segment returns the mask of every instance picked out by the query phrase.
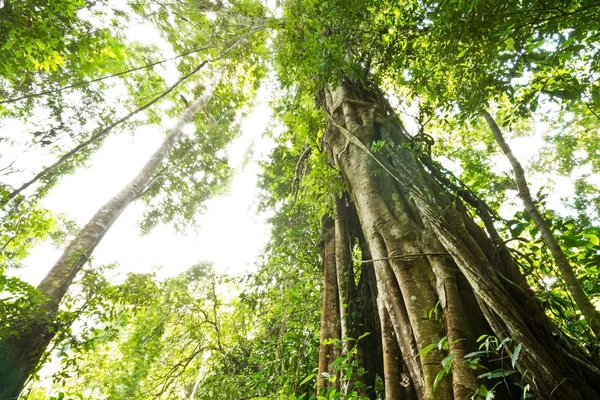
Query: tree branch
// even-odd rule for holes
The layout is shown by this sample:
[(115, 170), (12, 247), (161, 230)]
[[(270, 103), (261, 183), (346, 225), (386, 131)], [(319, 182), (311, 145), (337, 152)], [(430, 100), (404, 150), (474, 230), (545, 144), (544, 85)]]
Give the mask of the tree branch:
[(552, 231), (540, 212), (531, 194), (525, 178), (525, 173), (520, 163), (512, 152), (511, 148), (505, 140), (499, 127), (491, 115), (484, 109), (482, 113), (494, 135), (495, 139), (510, 162), (514, 172), (517, 185), (519, 191), (518, 195), (521, 199), (524, 205), (526, 211), (531, 217), (541, 234), (543, 240), (552, 255), (565, 282), (571, 294), (596, 337), (600, 340), (600, 313), (595, 308), (584, 291), (573, 270), (573, 268), (557, 241)]
[(82, 149), (104, 136), (117, 126), (126, 121), (135, 115), (156, 103), (174, 90), (179, 85), (197, 72), (207, 64), (216, 62), (222, 59), (234, 49), (242, 40), (259, 31), (266, 28), (264, 26), (260, 26), (239, 37), (231, 46), (217, 57), (213, 59), (205, 60), (190, 72), (182, 77), (165, 91), (150, 101), (91, 136), (89, 139), (79, 144), (62, 156), (50, 166), (45, 168), (31, 179), (12, 192), (0, 201), (0, 206), (3, 206), (23, 191), (46, 175), (55, 168), (62, 164)]

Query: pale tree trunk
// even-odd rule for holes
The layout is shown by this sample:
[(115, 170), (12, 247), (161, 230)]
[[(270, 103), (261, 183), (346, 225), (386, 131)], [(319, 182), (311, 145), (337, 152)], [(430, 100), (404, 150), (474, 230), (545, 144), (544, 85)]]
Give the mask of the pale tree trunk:
[(83, 227), (67, 247), (59, 259), (39, 285), (38, 290), (47, 297), (47, 301), (41, 305), (46, 317), (33, 319), (28, 331), (20, 332), (20, 337), (13, 339), (6, 339), (0, 342), (0, 400), (11, 399), (18, 396), (30, 375), (35, 371), (48, 345), (57, 332), (53, 322), (54, 317), (64, 296), (75, 278), (105, 234), (129, 204), (139, 196), (151, 181), (154, 175), (183, 134), (184, 126), (193, 122), (197, 113), (204, 108), (211, 99), (214, 88), (211, 86), (185, 110), (175, 126), (171, 128), (164, 140), (139, 173), (117, 194), (98, 210), (88, 223)]
[(519, 193), (518, 194), (524, 204), (526, 212), (530, 215), (540, 232), (543, 240), (555, 261), (568, 289), (596, 337), (600, 340), (600, 312), (596, 309), (587, 296), (576, 276), (571, 265), (551, 230), (548, 224), (540, 212), (530, 192), (526, 179), (524, 170), (508, 144), (505, 140), (501, 131), (494, 119), (488, 112), (484, 110), (483, 115), (492, 131), (497, 142), (509, 161), (514, 172)]
[(321, 327), (317, 387), (317, 394), (323, 394), (332, 388), (338, 388), (339, 378), (333, 363), (340, 356), (340, 350), (339, 350), (341, 335), (338, 293), (338, 286), (336, 268), (336, 247), (335, 222), (327, 215), (323, 220), (324, 237), (323, 238), (323, 272), (324, 278), (323, 299), (321, 319)]
[(0, 200), (0, 206), (2, 206), (11, 200), (55, 169), (70, 159), (76, 154), (93, 143), (98, 142), (110, 133), (114, 128), (127, 121), (139, 113), (147, 109), (164, 98), (186, 80), (196, 73), (211, 60), (204, 61), (189, 73), (185, 75), (159, 95), (128, 114), (91, 135), (90, 138), (80, 143), (63, 155), (52, 164), (38, 173), (28, 181), (24, 183), (18, 188), (9, 193), (4, 199)]
[[(500, 339), (511, 338), (514, 345), (522, 345), (515, 367), (532, 387), (537, 398), (570, 399), (599, 399), (598, 370), (583, 353), (573, 357), (590, 368), (585, 373), (563, 354), (575, 352), (574, 348), (560, 336), (541, 310), (520, 273), (503, 247), (494, 243), (496, 232), (485, 233), (468, 215), (460, 200), (446, 194), (447, 187), (442, 187), (409, 150), (410, 140), (381, 94), (347, 81), (333, 90), (324, 90), (320, 102), (330, 121), (330, 126), (324, 136), (325, 149), (348, 183), (351, 200), (357, 212), (360, 226), (374, 266), (374, 284), (383, 355), (383, 379), (386, 385), (386, 399), (466, 399), (483, 383), (490, 389), (497, 382), (497, 398), (519, 397), (518, 374), (499, 381), (480, 380), (464, 361), (465, 354), (477, 350), (475, 341), (482, 334), (494, 335)], [(434, 384), (442, 368), (441, 361), (450, 354), (454, 356), (450, 373)], [(385, 139), (385, 154), (375, 154), (370, 151), (373, 141)], [(441, 342), (445, 336), (449, 349), (423, 350)], [(499, 368), (499, 360), (481, 360), (491, 368)]]

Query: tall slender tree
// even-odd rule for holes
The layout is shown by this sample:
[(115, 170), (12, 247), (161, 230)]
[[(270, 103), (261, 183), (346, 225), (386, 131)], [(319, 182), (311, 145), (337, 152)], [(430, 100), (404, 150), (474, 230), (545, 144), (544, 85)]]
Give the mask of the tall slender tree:
[(485, 110), (483, 114), (495, 138), (503, 152), (509, 160), (513, 169), (519, 192), (519, 197), (521, 198), (527, 212), (529, 214), (540, 231), (543, 239), (550, 251), (570, 292), (595, 335), (600, 339), (600, 313), (594, 306), (586, 294), (576, 276), (572, 266), (557, 241), (551, 230), (549, 225), (540, 212), (532, 196), (528, 186), (523, 168), (506, 141), (502, 132), (493, 117)]
[(31, 320), (25, 330), (11, 338), (4, 338), (0, 343), (0, 383), (0, 399), (17, 398), (28, 379), (38, 366), (39, 362), (56, 332), (55, 320), (61, 301), (75, 278), (111, 226), (131, 202), (141, 195), (150, 183), (165, 159), (184, 134), (184, 127), (193, 122), (199, 111), (203, 109), (211, 99), (214, 89), (214, 85), (209, 85), (198, 98), (187, 107), (175, 125), (169, 132), (159, 147), (136, 176), (118, 193), (99, 209), (96, 213), (69, 244), (59, 259), (39, 285), (38, 290), (47, 298), (41, 305), (46, 315)]

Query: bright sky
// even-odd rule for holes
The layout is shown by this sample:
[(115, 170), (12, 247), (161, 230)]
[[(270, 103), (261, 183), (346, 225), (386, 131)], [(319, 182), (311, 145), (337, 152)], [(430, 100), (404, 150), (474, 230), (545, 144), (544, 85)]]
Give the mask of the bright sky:
[[(199, 227), (184, 235), (165, 225), (160, 225), (143, 237), (137, 225), (145, 209), (141, 202), (132, 203), (113, 225), (94, 252), (93, 261), (95, 265), (119, 262), (118, 272), (122, 277), (128, 272), (148, 272), (158, 267), (158, 276), (174, 276), (201, 261), (212, 261), (219, 272), (238, 274), (255, 270), (254, 262), (269, 239), (270, 231), (265, 215), (256, 215), (257, 178), (260, 171), (258, 162), (268, 156), (273, 145), (272, 139), (264, 136), (265, 129), (270, 120), (271, 112), (267, 104), (269, 100), (269, 89), (265, 86), (259, 95), (259, 101), (250, 115), (241, 121), (242, 133), (228, 148), (229, 164), (237, 170), (228, 192), (207, 202), (207, 210), (199, 220)], [(97, 153), (92, 156), (89, 168), (77, 170), (75, 174), (61, 178), (60, 182), (42, 202), (42, 206), (57, 214), (63, 213), (83, 226), (101, 206), (130, 181), (160, 144), (169, 125), (162, 128), (141, 126), (134, 134), (112, 134)], [(22, 262), (27, 268), (9, 271), (36, 286), (60, 256), (61, 251), (48, 242), (40, 245)], [(126, 36), (131, 40), (158, 46), (166, 58), (174, 55), (169, 45), (152, 26), (139, 19), (133, 19)], [(174, 63), (166, 63), (164, 76), (169, 85), (179, 78)], [(40, 163), (39, 154), (25, 154), (21, 159), (21, 166), (31, 164), (36, 171)], [(8, 127), (13, 132), (27, 127), (17, 125)], [(251, 156), (246, 164), (241, 163), (249, 151)], [(53, 157), (44, 158), (44, 164), (51, 164)], [(86, 17), (84, 9), (80, 17)], [(18, 187), (19, 181), (13, 183)]]
[[(272, 140), (263, 135), (266, 126), (270, 119), (270, 110), (263, 101), (242, 123), (242, 135), (231, 144), (228, 151), (231, 165), (238, 170), (228, 192), (209, 201), (207, 211), (200, 219), (199, 228), (184, 235), (176, 232), (170, 226), (160, 225), (147, 235), (141, 237), (137, 224), (145, 208), (140, 201), (130, 205), (113, 226), (94, 252), (94, 264), (120, 263), (118, 271), (123, 274), (127, 272), (149, 272), (154, 266), (162, 266), (158, 275), (171, 276), (180, 273), (199, 261), (211, 261), (219, 271), (237, 274), (254, 269), (254, 261), (268, 240), (270, 231), (264, 215), (256, 215), (257, 178), (260, 171), (258, 161), (265, 159), (272, 147)], [(85, 224), (98, 209), (102, 205), (116, 193), (138, 172), (154, 150), (159, 146), (165, 132), (146, 127), (138, 129), (135, 135), (123, 134), (110, 137), (103, 146), (91, 159), (90, 168), (78, 170), (75, 174), (62, 178), (60, 184), (42, 201), (42, 205), (57, 214), (65, 213), (81, 225)], [(44, 243), (32, 251), (31, 255), (24, 260), (25, 269), (13, 271), (25, 280), (35, 285), (40, 281), (61, 254), (51, 243)], [(242, 165), (242, 160), (248, 151), (253, 151), (248, 164)]]

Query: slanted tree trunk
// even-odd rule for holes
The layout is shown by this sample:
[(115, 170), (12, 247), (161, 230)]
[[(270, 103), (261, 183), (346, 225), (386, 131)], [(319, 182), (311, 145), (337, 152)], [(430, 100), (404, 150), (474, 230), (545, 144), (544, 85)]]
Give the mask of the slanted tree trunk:
[(500, 147), (508, 159), (512, 167), (519, 192), (518, 194), (524, 204), (526, 212), (530, 215), (540, 232), (543, 240), (555, 261), (568, 289), (596, 337), (600, 340), (600, 313), (594, 306), (586, 294), (575, 274), (571, 265), (555, 237), (550, 227), (540, 212), (530, 192), (526, 179), (524, 170), (505, 139), (499, 127), (492, 116), (488, 112), (484, 110), (483, 115), (495, 138)]
[[(537, 397), (543, 399), (600, 399), (600, 373), (585, 354), (574, 350), (547, 318), (532, 295), (525, 281), (501, 243), (494, 242), (497, 231), (484, 232), (470, 217), (456, 193), (451, 198), (446, 192), (452, 189), (439, 183), (410, 150), (411, 141), (381, 95), (361, 84), (346, 81), (337, 88), (323, 90), (320, 103), (331, 123), (324, 136), (325, 148), (347, 181), (351, 200), (356, 210), (366, 247), (372, 258), (376, 303), (381, 339), (386, 399), (466, 399), (483, 383), (489, 388), (497, 384), (498, 398), (521, 397), (517, 384), (522, 376), (530, 384)], [(465, 362), (464, 355), (476, 349), (476, 339), (483, 334), (494, 335), (501, 340), (509, 338), (513, 349), (520, 346), (515, 368), (519, 372), (499, 380), (476, 379), (482, 372), (473, 372)], [(511, 369), (510, 362), (489, 359), (480, 361), (492, 368)], [(439, 379), (442, 363), (449, 355), (453, 356), (450, 373)], [(370, 147), (375, 140), (385, 140), (385, 150), (374, 154)], [(434, 346), (447, 341), (447, 348)]]
[(32, 319), (27, 331), (20, 332), (18, 337), (3, 339), (0, 343), (0, 400), (17, 398), (29, 377), (36, 369), (50, 342), (56, 333), (54, 319), (63, 298), (75, 278), (105, 234), (129, 204), (141, 194), (172, 149), (182, 136), (184, 125), (193, 122), (197, 113), (205, 107), (212, 97), (213, 86), (204, 90), (203, 95), (194, 101), (185, 111), (177, 123), (169, 132), (162, 143), (135, 178), (101, 208), (97, 212), (70, 243), (54, 266), (38, 286), (38, 290), (47, 297), (47, 301), (40, 306), (46, 315)]
[(135, 110), (122, 117), (94, 133), (86, 140), (80, 143), (57, 159), (55, 162), (38, 173), (28, 181), (24, 183), (19, 187), (11, 192), (4, 198), (0, 200), (0, 207), (7, 203), (32, 185), (69, 160), (75, 155), (92, 144), (103, 139), (115, 128), (121, 124), (129, 120), (137, 114), (147, 109), (164, 98), (182, 83), (200, 70), (203, 66), (212, 61), (208, 60), (201, 63), (189, 73), (185, 75), (163, 92), (152, 99)]

